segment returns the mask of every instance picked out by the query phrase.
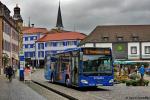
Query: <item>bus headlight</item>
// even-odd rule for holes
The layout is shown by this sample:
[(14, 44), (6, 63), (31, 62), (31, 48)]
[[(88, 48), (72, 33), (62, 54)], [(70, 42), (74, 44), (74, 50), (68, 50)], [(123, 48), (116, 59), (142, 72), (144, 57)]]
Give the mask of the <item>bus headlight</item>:
[(88, 84), (88, 81), (86, 80), (81, 80), (81, 83), (86, 84)]
[(110, 81), (109, 79), (109, 83), (113, 83), (114, 81), (112, 78)]

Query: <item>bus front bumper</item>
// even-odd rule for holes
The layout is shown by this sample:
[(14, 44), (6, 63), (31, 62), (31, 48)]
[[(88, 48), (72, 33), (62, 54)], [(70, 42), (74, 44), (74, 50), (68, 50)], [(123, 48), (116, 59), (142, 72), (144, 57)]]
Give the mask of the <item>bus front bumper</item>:
[(80, 87), (89, 86), (113, 86), (113, 80), (114, 82), (113, 77), (114, 76), (81, 76), (79, 80), (80, 83), (79, 84)]

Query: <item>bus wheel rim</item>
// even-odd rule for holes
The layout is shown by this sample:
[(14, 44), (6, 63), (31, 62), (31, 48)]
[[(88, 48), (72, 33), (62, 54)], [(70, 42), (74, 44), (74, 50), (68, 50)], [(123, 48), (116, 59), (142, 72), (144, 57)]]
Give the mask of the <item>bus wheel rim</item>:
[(53, 76), (51, 79), (52, 84), (54, 81)]
[(69, 86), (69, 83), (70, 79), (66, 79), (66, 85)]

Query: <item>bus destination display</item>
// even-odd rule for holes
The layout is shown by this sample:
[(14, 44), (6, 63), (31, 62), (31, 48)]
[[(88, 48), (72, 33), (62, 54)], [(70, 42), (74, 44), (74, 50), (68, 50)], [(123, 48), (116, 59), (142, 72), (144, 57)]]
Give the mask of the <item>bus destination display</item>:
[(95, 55), (99, 55), (97, 54), (104, 55), (110, 55), (111, 54), (110, 49), (83, 49), (83, 54), (89, 55), (87, 54)]

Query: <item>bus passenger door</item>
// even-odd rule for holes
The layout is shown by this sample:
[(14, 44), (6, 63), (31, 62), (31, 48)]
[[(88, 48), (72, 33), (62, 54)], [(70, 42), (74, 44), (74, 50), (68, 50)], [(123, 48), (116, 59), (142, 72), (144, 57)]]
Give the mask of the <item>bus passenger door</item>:
[(78, 71), (79, 65), (79, 61), (78, 57), (72, 57), (72, 61), (71, 72), (71, 82), (73, 85), (77, 85), (78, 83)]

